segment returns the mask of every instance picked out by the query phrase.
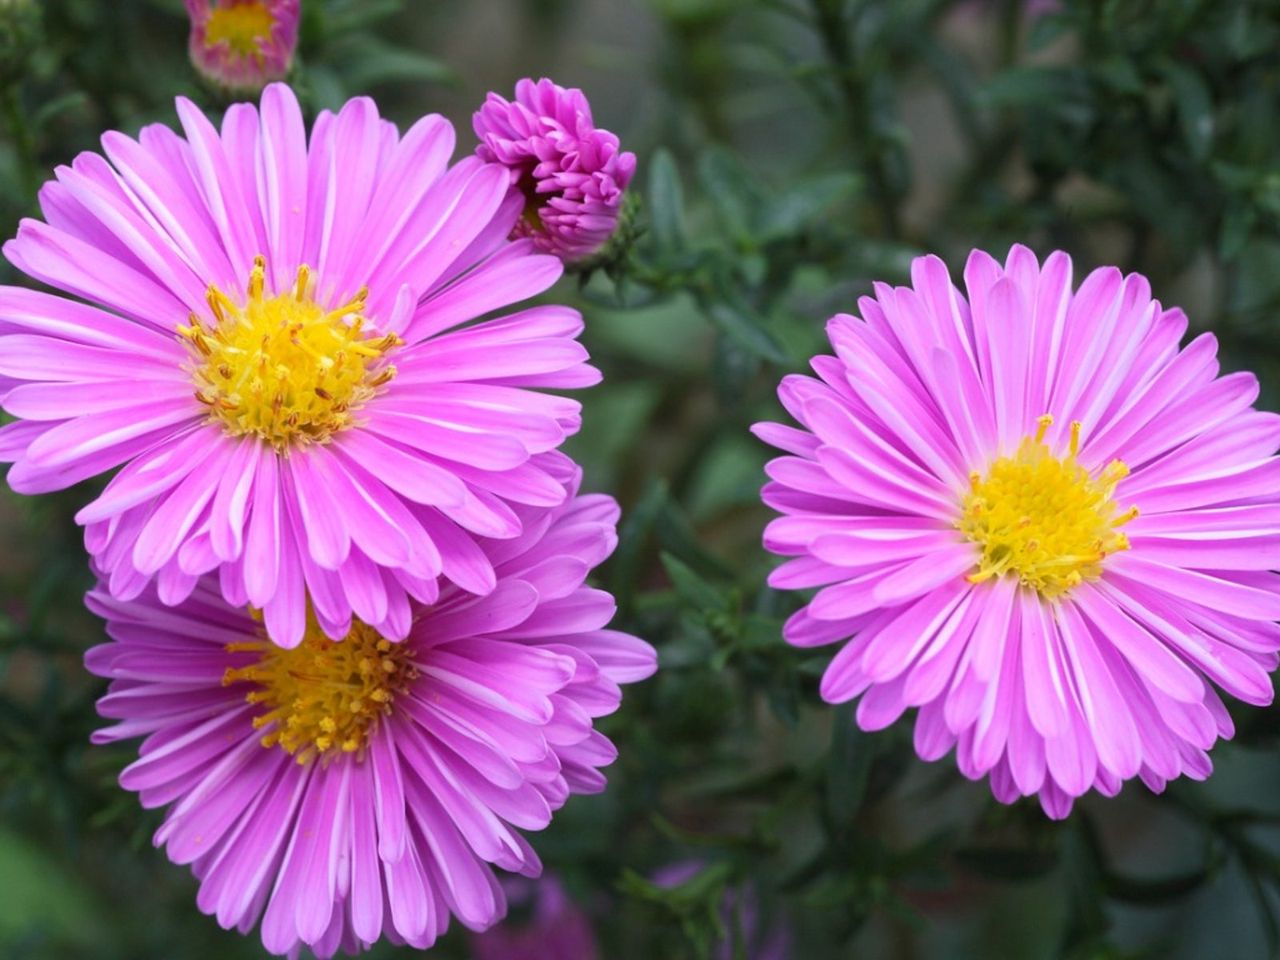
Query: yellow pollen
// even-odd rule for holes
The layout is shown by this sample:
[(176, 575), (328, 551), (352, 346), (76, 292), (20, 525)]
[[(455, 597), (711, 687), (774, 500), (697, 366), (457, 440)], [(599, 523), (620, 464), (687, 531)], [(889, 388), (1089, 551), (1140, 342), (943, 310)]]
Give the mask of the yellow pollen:
[(1043, 440), (1054, 419), (1047, 414), (1039, 418), (1036, 434), (1024, 438), (1014, 455), (997, 459), (984, 476), (973, 472), (957, 528), (980, 549), (977, 568), (968, 578), (975, 583), (1008, 574), (1049, 600), (1062, 595), (1078, 584), (1099, 577), (1105, 557), (1129, 548), (1128, 537), (1117, 529), (1138, 516), (1136, 506), (1119, 513), (1112, 498), (1117, 483), (1129, 474), (1126, 465), (1117, 459), (1092, 476), (1076, 459), (1080, 446), (1081, 423), (1073, 421), (1066, 455), (1055, 456)]
[(395, 367), (385, 362), (385, 354), (403, 341), (394, 333), (379, 335), (371, 331), (364, 312), (368, 291), (363, 287), (352, 299), (332, 310), (322, 306), (311, 296), (313, 283), (307, 266), (299, 266), (293, 287), (272, 297), (265, 294), (265, 258), (258, 256), (250, 275), (246, 301), (241, 306), (212, 284), (206, 294), (214, 324), (206, 327), (194, 313), (178, 331), (189, 345), (194, 362), (195, 396), (231, 436), (256, 435), (280, 451), (295, 443), (320, 442), (351, 425), (354, 412), (396, 374)]
[(279, 746), (305, 765), (317, 757), (327, 760), (342, 753), (363, 753), (365, 744), (382, 717), (390, 714), (395, 697), (419, 677), (408, 642), (391, 643), (358, 619), (342, 641), (328, 639), (311, 616), (304, 639), (295, 649), (280, 648), (268, 639), (227, 643), (228, 653), (254, 653), (259, 658), (249, 665), (225, 670), (222, 685), (249, 684), (244, 700), (265, 709), (253, 719), (254, 728), (267, 729), (260, 741), (265, 748)]
[(274, 19), (266, 4), (257, 0), (229, 0), (223, 0), (211, 9), (205, 27), (205, 45), (207, 49), (226, 41), (233, 52), (243, 57), (262, 57), (259, 40), (269, 40), (274, 23)]

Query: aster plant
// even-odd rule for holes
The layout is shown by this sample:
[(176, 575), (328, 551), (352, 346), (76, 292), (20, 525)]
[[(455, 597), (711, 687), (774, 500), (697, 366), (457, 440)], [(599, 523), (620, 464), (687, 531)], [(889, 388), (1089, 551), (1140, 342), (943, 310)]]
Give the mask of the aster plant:
[[(1275, 627), (1268, 607), (1234, 614), (1215, 595), (1271, 597), (1275, 505), (1266, 410), (1280, 410), (1280, 9), (1252, 0), (1180, 0), (1176, 4), (804, 0), (625, 3), (613, 17), (586, 0), (488, 5), (366, 0), (107, 3), (0, 0), (0, 232), (39, 273), (1, 261), (0, 444), (25, 495), (0, 497), (0, 888), (0, 957), (227, 959), (349, 951), (385, 958), (839, 958), (883, 953), (1032, 958), (1280, 956), (1276, 710), (1266, 708)], [(606, 628), (652, 641), (664, 668), (589, 726), (618, 746), (610, 766), (571, 763), (584, 727), (561, 695), (599, 697), (578, 642), (513, 639), (499, 613), (547, 586), (538, 569), (507, 570), (505, 555), (569, 507), (572, 467), (623, 505), (616, 553), (586, 578), (618, 604)], [(319, 310), (300, 336), (275, 339), (294, 425), (229, 412), (221, 367), (285, 310), (290, 291)], [(384, 309), (400, 292), (393, 260), (413, 261), (410, 318), (457, 291), (471, 305), (421, 344)], [(435, 711), (432, 653), (495, 671)], [(554, 419), (566, 442), (519, 432), (520, 468), (477, 465), (510, 447), (509, 411)], [(124, 430), (151, 422), (161, 388), (193, 413), (114, 460)], [(588, 376), (579, 336), (608, 381), (581, 395), (547, 382), (525, 360)], [(146, 573), (137, 546), (167, 529), (180, 540), (175, 562)], [(433, 647), (430, 632), (446, 606), (488, 622)], [(447, 103), (463, 152), (440, 161), (440, 120), (414, 121)], [(472, 328), (489, 333), (413, 366), (405, 354)], [(462, 426), (448, 456), (413, 445), (441, 419)], [(1040, 348), (1041, 308), (1065, 300), (1057, 355)], [(352, 472), (346, 482), (294, 490), (313, 459)], [(605, 795), (547, 805), (592, 771), (609, 776)], [(378, 793), (379, 759), (401, 773), (403, 816)], [(452, 231), (488, 205), (487, 253)], [(304, 382), (329, 346), (347, 357), (317, 385), (336, 405)], [(173, 96), (187, 92), (213, 125), (174, 122)], [(510, 717), (524, 695), (554, 703), (547, 723)], [(253, 441), (241, 485), (222, 447)], [(299, 108), (264, 84), (288, 71)], [(597, 554), (556, 546), (558, 569)], [(72, 519), (110, 483), (104, 513)], [(278, 510), (257, 486), (274, 469)], [(536, 322), (538, 346), (512, 334)]]
[(618, 509), (607, 495), (577, 495), (578, 470), (553, 454), (548, 469), (566, 489), (566, 503), (553, 509), (520, 508), (524, 525), (518, 538), (477, 542), (497, 576), (498, 586), (482, 598), (447, 585), (432, 605), (415, 605), (411, 631), (396, 643), (358, 619), (339, 643), (311, 622), (301, 643), (286, 650), (267, 637), (260, 619), (222, 599), (216, 579), (206, 576), (176, 608), (160, 602), (152, 585), (134, 599), (119, 600), (101, 585), (87, 599), (113, 639), (86, 654), (87, 668), (112, 682), (98, 710), (116, 723), (94, 735), (98, 743), (145, 735), (139, 757), (119, 778), (148, 807), (168, 808), (155, 840), (175, 863), (190, 864), (201, 885), (196, 903), (225, 927), (247, 932), (262, 918), (261, 941), (271, 953), (295, 955), (303, 943), (319, 957), (358, 952), (383, 937), (420, 948), (430, 947), (455, 918), (472, 930), (486, 929), (505, 914), (505, 895), (492, 867), (534, 878), (542, 870), (538, 856), (520, 831), (540, 831), (571, 795), (600, 792), (616, 749), (592, 724), (619, 707), (620, 685), (647, 678), (657, 666), (654, 651), (645, 641), (607, 628), (615, 610), (611, 595), (583, 584), (588, 573), (614, 550)]
[(512, 538), (523, 528), (513, 505), (554, 507), (565, 490), (539, 459), (579, 427), (579, 404), (541, 389), (588, 386), (600, 377), (577, 342), (581, 316), (572, 309), (546, 305), (465, 325), (548, 288), (561, 274), (561, 262), (509, 237), (521, 206), (508, 195), (508, 170), (471, 157), (450, 167), (454, 130), (441, 116), (426, 116), (401, 136), (366, 97), (319, 116), (308, 142), (297, 100), (287, 86), (271, 85), (260, 105), (235, 104), (218, 132), (193, 103), (178, 100), (184, 137), (161, 125), (145, 127), (137, 141), (113, 131), (102, 138), (105, 154), (83, 154), (40, 191), (45, 220), (26, 220), (3, 251), (13, 265), (60, 292), (0, 287), (0, 372), (7, 384), (3, 407), (20, 421), (0, 428), (0, 458), (14, 462), (7, 480), (20, 493), (44, 493), (122, 467), (98, 497), (76, 515), (108, 590), (121, 599), (137, 598), (151, 581), (161, 602), (177, 605), (210, 573), (231, 605), (259, 607), (272, 640), (289, 647), (302, 642), (310, 615), (330, 638), (346, 637), (354, 617), (396, 640), (409, 634), (412, 602), (433, 603), (442, 578), (479, 595), (495, 587), (493, 568), (473, 537)]
[(882, 285), (858, 302), (861, 316), (837, 315), (826, 328), (836, 354), (811, 361), (816, 377), (788, 376), (778, 395), (801, 429), (765, 422), (754, 432), (786, 454), (770, 462), (764, 500), (784, 516), (769, 524), (764, 544), (787, 559), (769, 578), (775, 588), (821, 588), (787, 623), (783, 635), (797, 647), (842, 643), (823, 676), (820, 694), (832, 704), (858, 698), (857, 721), (865, 730), (881, 729), (916, 707), (915, 746), (922, 759), (935, 760), (954, 749), (959, 769), (970, 778), (987, 777), (999, 800), (1037, 794), (1046, 813), (1061, 819), (1090, 788), (1111, 796), (1136, 775), (1157, 792), (1177, 776), (1205, 778), (1212, 768), (1207, 751), (1234, 727), (1217, 689), (1255, 706), (1271, 703), (1280, 640), (1280, 487), (1280, 416), (1254, 410), (1258, 381), (1248, 372), (1219, 376), (1216, 339), (1207, 332), (1180, 349), (1188, 322), (1181, 310), (1163, 308), (1142, 276), (1102, 267), (1073, 290), (1071, 258), (1055, 252), (1042, 265), (1028, 248), (1015, 245), (1003, 264), (976, 250), (966, 264), (962, 295), (937, 257), (916, 259), (910, 288)]

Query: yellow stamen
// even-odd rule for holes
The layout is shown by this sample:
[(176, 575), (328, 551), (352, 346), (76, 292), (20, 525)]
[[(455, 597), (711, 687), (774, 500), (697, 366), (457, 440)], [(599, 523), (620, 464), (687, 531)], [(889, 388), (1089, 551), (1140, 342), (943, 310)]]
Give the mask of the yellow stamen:
[(354, 621), (351, 630), (341, 642), (328, 639), (311, 616), (303, 642), (293, 649), (280, 648), (268, 639), (236, 642), (225, 645), (229, 653), (255, 653), (258, 660), (248, 665), (226, 670), (222, 685), (252, 684), (245, 694), (245, 701), (267, 708), (253, 719), (255, 729), (269, 728), (260, 740), (264, 747), (281, 747), (303, 765), (318, 757), (326, 761), (342, 753), (363, 753), (367, 740), (381, 719), (391, 713), (393, 701), (419, 676), (409, 643), (391, 643), (361, 621)]
[(224, 0), (211, 8), (205, 27), (205, 45), (208, 49), (226, 41), (233, 52), (243, 57), (252, 56), (260, 59), (262, 55), (258, 41), (269, 41), (275, 21), (267, 5), (259, 0)]
[(385, 362), (385, 354), (403, 342), (395, 333), (377, 334), (363, 313), (368, 295), (366, 287), (334, 310), (323, 307), (312, 297), (310, 271), (302, 265), (292, 288), (272, 297), (265, 293), (265, 258), (258, 256), (247, 284), (247, 300), (242, 307), (214, 285), (205, 294), (214, 325), (207, 329), (194, 313), (178, 331), (191, 347), (196, 398), (210, 408), (210, 414), (232, 437), (252, 433), (280, 450), (294, 443), (323, 442), (352, 423), (353, 413), (395, 374), (395, 367)]
[(1038, 418), (1036, 435), (1025, 437), (1014, 455), (996, 460), (985, 474), (972, 473), (957, 528), (979, 548), (978, 567), (968, 578), (975, 583), (1005, 575), (1016, 577), (1020, 583), (1051, 599), (1062, 595), (1081, 582), (1098, 578), (1106, 556), (1129, 548), (1128, 538), (1117, 529), (1139, 515), (1135, 505), (1118, 514), (1112, 497), (1117, 483), (1129, 474), (1123, 461), (1114, 460), (1093, 476), (1075, 460), (1080, 448), (1081, 423), (1072, 422), (1066, 456), (1055, 456), (1043, 440), (1053, 419), (1047, 414)]

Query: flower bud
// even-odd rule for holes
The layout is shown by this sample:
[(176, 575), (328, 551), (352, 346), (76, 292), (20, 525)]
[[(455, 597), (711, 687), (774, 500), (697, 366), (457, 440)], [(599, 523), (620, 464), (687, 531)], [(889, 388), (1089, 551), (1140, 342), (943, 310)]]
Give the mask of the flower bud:
[(297, 41), (300, 0), (185, 0), (191, 20), (189, 48), (192, 63), (206, 80), (234, 95), (254, 95), (270, 82), (283, 79), (289, 71)]
[(564, 88), (547, 79), (519, 81), (514, 102), (492, 92), (472, 120), (480, 144), (476, 152), (482, 159), (509, 167), (514, 190), (526, 197), (526, 206), (513, 235), (532, 238), (540, 249), (560, 257), (566, 264), (579, 263), (602, 252), (616, 232), (623, 209), (624, 192), (636, 169), (635, 154), (620, 150), (617, 135), (594, 126), (589, 103), (581, 90)]

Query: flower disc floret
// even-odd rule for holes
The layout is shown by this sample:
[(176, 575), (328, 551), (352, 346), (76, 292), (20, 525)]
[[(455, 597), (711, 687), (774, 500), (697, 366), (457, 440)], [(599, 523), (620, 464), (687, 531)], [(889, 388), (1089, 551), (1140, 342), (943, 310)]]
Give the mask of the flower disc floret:
[(1045, 414), (1035, 435), (1024, 438), (1014, 455), (998, 458), (984, 474), (972, 472), (958, 529), (980, 549), (978, 569), (967, 577), (974, 584), (999, 576), (1011, 576), (1046, 599), (1057, 598), (1082, 582), (1098, 579), (1106, 556), (1129, 548), (1128, 538), (1116, 528), (1138, 516), (1136, 506), (1118, 514), (1112, 497), (1117, 483), (1129, 473), (1123, 461), (1114, 460), (1095, 476), (1079, 464), (1080, 423), (1073, 423), (1068, 454), (1056, 457), (1043, 439), (1054, 418)]
[(217, 6), (210, 11), (204, 33), (204, 45), (209, 48), (215, 47), (225, 41), (233, 52), (241, 56), (252, 56), (261, 59), (263, 55), (261, 45), (270, 40), (275, 19), (265, 3), (249, 0), (250, 2), (228, 3)]
[(195, 314), (179, 332), (191, 346), (196, 364), (193, 373), (197, 399), (210, 408), (210, 414), (232, 436), (255, 435), (281, 450), (295, 442), (324, 441), (351, 424), (354, 411), (395, 375), (395, 367), (384, 362), (385, 353), (403, 342), (395, 333), (380, 335), (370, 330), (364, 312), (369, 291), (365, 288), (336, 309), (327, 309), (314, 300), (308, 267), (299, 267), (293, 288), (271, 297), (264, 291), (265, 259), (259, 256), (251, 273), (246, 303), (239, 305), (214, 285), (206, 294), (215, 324), (207, 330)]
[(349, 634), (341, 642), (329, 639), (312, 619), (303, 641), (295, 648), (283, 648), (266, 639), (227, 643), (227, 653), (254, 653), (257, 662), (225, 670), (222, 685), (252, 684), (244, 700), (267, 708), (253, 718), (253, 727), (266, 730), (260, 741), (265, 748), (278, 746), (304, 765), (319, 757), (326, 760), (340, 753), (364, 754), (368, 738), (383, 717), (390, 715), (395, 699), (419, 678), (410, 644), (390, 642), (365, 623), (355, 621)]

